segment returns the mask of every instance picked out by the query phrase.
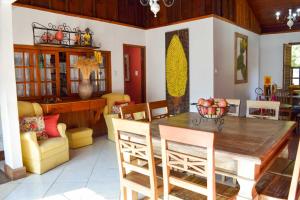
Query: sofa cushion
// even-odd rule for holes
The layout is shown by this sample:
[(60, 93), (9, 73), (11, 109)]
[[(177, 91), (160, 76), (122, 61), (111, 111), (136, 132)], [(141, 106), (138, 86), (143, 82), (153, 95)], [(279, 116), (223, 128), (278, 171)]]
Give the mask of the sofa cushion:
[(57, 138), (50, 138), (46, 140), (41, 141), (39, 144), (40, 150), (42, 154), (44, 154), (50, 151), (61, 148), (62, 147), (68, 146), (65, 144), (67, 143), (67, 139), (65, 138), (59, 137), (55, 137)]

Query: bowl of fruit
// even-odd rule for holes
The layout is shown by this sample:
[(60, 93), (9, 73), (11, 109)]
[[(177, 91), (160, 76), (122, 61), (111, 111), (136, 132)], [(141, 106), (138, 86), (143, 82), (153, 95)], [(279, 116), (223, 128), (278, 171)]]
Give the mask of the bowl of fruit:
[(197, 101), (199, 102), (195, 104), (199, 113), (201, 117), (211, 119), (217, 119), (221, 118), (227, 114), (229, 110), (230, 106), (226, 100), (224, 99), (212, 99), (214, 98), (206, 99), (201, 98)]

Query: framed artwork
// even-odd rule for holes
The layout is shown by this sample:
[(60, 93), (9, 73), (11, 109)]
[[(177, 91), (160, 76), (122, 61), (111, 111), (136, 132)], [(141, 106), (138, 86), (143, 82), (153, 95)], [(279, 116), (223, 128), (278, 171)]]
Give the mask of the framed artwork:
[(248, 81), (248, 36), (235, 32), (235, 48), (234, 57), (235, 65), (234, 72), (235, 80), (235, 84), (247, 83)]
[(189, 29), (183, 29), (165, 33), (166, 61), (166, 97), (170, 114), (176, 114), (185, 112), (189, 112), (190, 105), (189, 104), (189, 100), (190, 96), (189, 91)]
[(129, 62), (130, 64), (129, 60), (129, 56), (130, 55), (126, 54), (124, 56), (124, 80), (127, 82), (131, 81), (130, 80), (130, 67)]

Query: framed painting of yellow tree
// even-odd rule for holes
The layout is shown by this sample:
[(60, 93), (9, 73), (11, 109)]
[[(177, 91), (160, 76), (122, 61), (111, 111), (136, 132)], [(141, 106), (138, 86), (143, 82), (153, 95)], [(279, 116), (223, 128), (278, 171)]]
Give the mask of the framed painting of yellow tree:
[(170, 114), (176, 114), (190, 111), (189, 110), (189, 33), (188, 29), (182, 29), (184, 30), (179, 30), (171, 32), (167, 32), (165, 36), (166, 36), (166, 97)]
[(234, 72), (235, 80), (235, 84), (247, 83), (248, 81), (248, 36), (235, 32), (235, 48), (234, 59), (235, 63)]

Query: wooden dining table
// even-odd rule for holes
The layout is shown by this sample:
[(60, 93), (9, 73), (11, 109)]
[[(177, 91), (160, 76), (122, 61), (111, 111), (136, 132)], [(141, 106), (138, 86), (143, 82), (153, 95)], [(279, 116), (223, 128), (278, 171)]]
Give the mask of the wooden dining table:
[[(268, 167), (279, 153), (285, 148), (292, 133), (296, 126), (295, 122), (289, 121), (281, 121), (261, 119), (253, 119), (241, 117), (237, 117), (225, 116), (222, 129), (219, 129), (214, 120), (200, 120), (200, 117), (198, 113), (189, 112), (166, 118), (155, 120), (151, 122), (151, 129), (155, 154), (160, 154), (160, 142), (159, 125), (164, 125), (192, 129), (202, 131), (211, 132), (215, 134), (215, 147), (216, 169), (228, 173), (228, 176), (231, 176), (237, 179), (240, 188), (237, 199), (254, 199), (258, 196), (255, 190), (255, 184), (262, 174)], [(179, 151), (197, 155), (201, 154), (202, 150), (196, 147), (179, 144), (173, 144), (173, 148), (175, 148)]]

